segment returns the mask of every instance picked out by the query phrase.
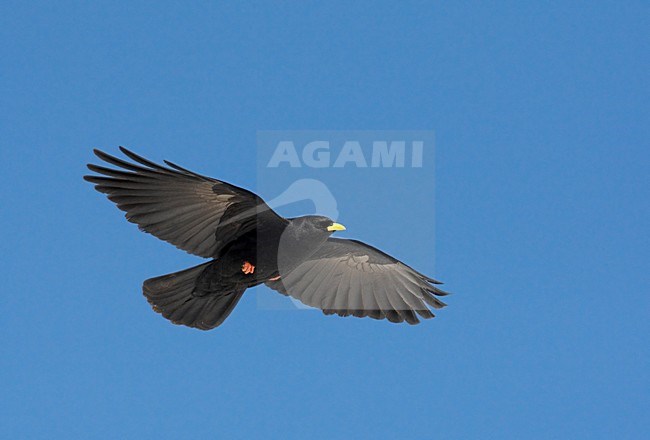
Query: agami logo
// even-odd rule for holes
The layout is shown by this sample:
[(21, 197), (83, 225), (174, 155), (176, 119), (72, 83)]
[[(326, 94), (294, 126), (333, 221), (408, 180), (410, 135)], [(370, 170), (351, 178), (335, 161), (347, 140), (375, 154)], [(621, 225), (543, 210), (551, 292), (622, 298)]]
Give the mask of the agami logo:
[(421, 168), (423, 163), (423, 157), (424, 141), (419, 140), (409, 141), (381, 141), (363, 142), (355, 140), (349, 140), (339, 143), (322, 140), (314, 140), (297, 147), (295, 142), (287, 140), (279, 141), (267, 165), (268, 168), (288, 167), (295, 168), (305, 167), (318, 168), (342, 168), (346, 167), (369, 168), (402, 168), (406, 167)]

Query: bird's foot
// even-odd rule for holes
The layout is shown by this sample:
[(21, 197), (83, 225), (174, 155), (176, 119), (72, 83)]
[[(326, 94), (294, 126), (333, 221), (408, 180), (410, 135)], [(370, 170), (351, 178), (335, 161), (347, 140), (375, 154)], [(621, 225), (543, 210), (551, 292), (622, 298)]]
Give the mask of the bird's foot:
[(254, 273), (255, 267), (254, 265), (247, 261), (246, 260), (242, 266), (242, 272), (245, 274), (250, 274)]
[(282, 277), (280, 276), (275, 276), (277, 277), (270, 278), (269, 281), (276, 281), (280, 279)]

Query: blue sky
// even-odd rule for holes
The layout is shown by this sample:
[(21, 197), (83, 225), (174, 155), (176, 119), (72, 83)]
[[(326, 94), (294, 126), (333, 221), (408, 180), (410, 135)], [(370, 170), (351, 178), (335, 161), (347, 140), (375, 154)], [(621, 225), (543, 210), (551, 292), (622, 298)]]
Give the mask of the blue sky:
[[(0, 433), (7, 438), (176, 438), (189, 435), (222, 438), (438, 438), (643, 438), (649, 433), (649, 296), (648, 61), (647, 6), (642, 2), (354, 2), (312, 2), (241, 4), (218, 2), (4, 2), (0, 8), (1, 63), (0, 102), (3, 255), (0, 330)], [(140, 232), (81, 178), (96, 146), (113, 152), (122, 144), (156, 160), (168, 159), (200, 172), (257, 190), (267, 199), (277, 195), (274, 188), (258, 187), (258, 130), (434, 130), (436, 135), (435, 162), (418, 185), (408, 186), (415, 173), (371, 174), (387, 188), (393, 181), (408, 188), (384, 195), (348, 169), (333, 186), (341, 221), (352, 227), (344, 234), (377, 245), (441, 280), (455, 293), (435, 319), (413, 327), (323, 316), (320, 312), (260, 308), (257, 297), (273, 295), (265, 288), (252, 289), (222, 327), (206, 333), (174, 326), (150, 310), (140, 291), (142, 280), (200, 263), (198, 259)], [(417, 235), (432, 224), (435, 216), (435, 234)]]

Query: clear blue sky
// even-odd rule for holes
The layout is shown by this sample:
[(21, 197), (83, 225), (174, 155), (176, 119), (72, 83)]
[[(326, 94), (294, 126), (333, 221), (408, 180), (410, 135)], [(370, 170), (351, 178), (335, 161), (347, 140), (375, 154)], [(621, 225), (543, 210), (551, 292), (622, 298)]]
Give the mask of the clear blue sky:
[[(2, 289), (0, 300), (0, 435), (4, 438), (256, 438), (613, 438), (645, 438), (650, 430), (648, 335), (650, 331), (648, 127), (648, 6), (643, 2), (354, 2), (293, 2), (301, 5), (245, 5), (222, 2), (46, 2), (4, 1), (0, 9), (1, 69), (0, 74)], [(417, 204), (417, 192), (387, 196), (356, 184), (354, 173), (342, 173), (335, 192), (342, 222), (352, 224), (345, 236), (359, 238), (386, 249), (422, 271), (439, 277), (454, 294), (437, 318), (414, 327), (324, 316), (319, 312), (263, 309), (255, 297), (273, 294), (265, 288), (252, 289), (222, 327), (206, 333), (174, 326), (152, 312), (139, 292), (142, 280), (197, 264), (199, 260), (141, 232), (80, 178), (95, 146), (114, 152), (122, 144), (154, 159), (167, 159), (248, 188), (257, 188), (257, 130), (435, 130), (435, 208), (427, 198), (416, 207), (435, 211), (436, 237), (415, 234), (433, 218), (411, 219), (409, 210), (393, 210), (395, 198)]]

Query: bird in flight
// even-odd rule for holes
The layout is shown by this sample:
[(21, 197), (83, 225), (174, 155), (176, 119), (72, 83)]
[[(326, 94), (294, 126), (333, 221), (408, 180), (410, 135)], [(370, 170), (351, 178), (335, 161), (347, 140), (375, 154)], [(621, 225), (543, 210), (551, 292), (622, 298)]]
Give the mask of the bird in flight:
[(172, 322), (203, 330), (214, 329), (227, 318), (247, 288), (264, 284), (284, 295), (288, 295), (329, 315), (368, 317), (400, 323), (418, 324), (418, 317), (427, 319), (435, 317), (430, 308), (439, 309), (446, 305), (437, 297), (448, 294), (435, 286), (441, 283), (419, 272), (376, 248), (356, 240), (330, 237), (334, 232), (345, 230), (344, 226), (326, 217), (311, 215), (293, 218), (284, 218), (271, 209), (257, 194), (231, 184), (195, 173), (168, 161), (164, 161), (167, 166), (156, 164), (120, 146), (120, 151), (132, 161), (121, 159), (98, 150), (93, 151), (99, 159), (117, 168), (88, 164), (88, 168), (97, 175), (84, 176), (85, 180), (92, 183), (124, 212), (128, 221), (137, 224), (140, 229), (185, 251), (211, 260), (191, 268), (146, 280), (143, 284), (143, 293), (153, 309)]

